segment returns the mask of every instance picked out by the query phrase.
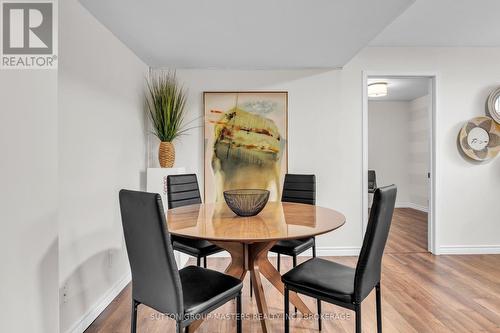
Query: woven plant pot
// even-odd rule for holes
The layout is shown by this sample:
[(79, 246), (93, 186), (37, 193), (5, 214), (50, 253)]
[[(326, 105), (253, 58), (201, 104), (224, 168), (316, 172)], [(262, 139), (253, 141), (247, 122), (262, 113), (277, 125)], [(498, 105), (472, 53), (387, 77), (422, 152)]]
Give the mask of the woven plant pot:
[(170, 142), (161, 142), (159, 146), (159, 151), (158, 155), (160, 166), (163, 168), (169, 168), (173, 167), (175, 159), (175, 150), (174, 145)]

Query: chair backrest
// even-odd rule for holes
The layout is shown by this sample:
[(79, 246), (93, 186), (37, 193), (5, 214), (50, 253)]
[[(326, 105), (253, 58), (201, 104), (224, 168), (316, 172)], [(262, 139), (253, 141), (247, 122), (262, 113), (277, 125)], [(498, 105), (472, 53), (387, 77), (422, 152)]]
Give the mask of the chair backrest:
[(376, 178), (376, 174), (375, 170), (368, 170), (368, 189), (371, 190), (375, 190), (377, 187)]
[(356, 269), (354, 286), (355, 301), (362, 301), (373, 289), (380, 280), (381, 272), (381, 262), (391, 223), (395, 204), (397, 189), (395, 185), (382, 187), (375, 190), (374, 197), (366, 232), (364, 238)]
[(316, 193), (316, 188), (315, 175), (293, 174), (286, 174), (285, 176), (281, 201), (286, 202), (302, 203), (306, 204), (315, 205)]
[(196, 174), (184, 174), (180, 175), (171, 175), (167, 176), (167, 188), (168, 208), (170, 209), (178, 207), (183, 206), (202, 203)]
[(181, 282), (174, 256), (169, 233), (167, 229), (161, 198), (159, 194), (124, 190), (120, 190), (119, 197), (122, 221), (127, 251), (132, 274), (132, 295), (135, 300), (166, 314), (183, 315), (183, 298)]

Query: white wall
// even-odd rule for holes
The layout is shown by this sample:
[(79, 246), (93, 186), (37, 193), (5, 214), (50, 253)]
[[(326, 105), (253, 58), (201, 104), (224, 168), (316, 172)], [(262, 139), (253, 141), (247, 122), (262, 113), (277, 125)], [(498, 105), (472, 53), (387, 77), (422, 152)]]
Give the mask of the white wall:
[(464, 122), (473, 117), (485, 115), (485, 102), (491, 90), (500, 84), (500, 64), (498, 60), (500, 48), (369, 48), (364, 50), (343, 69), (343, 106), (353, 110), (354, 121), (359, 124), (361, 120), (358, 111), (361, 107), (361, 96), (360, 83), (362, 70), (368, 70), (376, 74), (427, 73), (437, 73), (437, 111), (435, 124), (436, 156), (436, 197), (435, 218), (437, 230), (436, 238), (440, 253), (457, 253), (500, 252), (500, 225), (497, 220), (500, 215), (500, 206), (495, 203), (500, 194), (500, 159), (495, 159), (489, 163), (477, 164), (463, 158), (457, 148), (457, 135)]
[(57, 72), (53, 70), (0, 70), (0, 149), (1, 153), (0, 166), (0, 183), (2, 187), (0, 194), (0, 219), (1, 223), (0, 240), (1, 247), (0, 260), (2, 266), (0, 276), (0, 332), (16, 332), (51, 333), (58, 332), (58, 288), (57, 186)]
[[(346, 215), (347, 223), (340, 230), (320, 238), (318, 246), (323, 249), (323, 254), (340, 253), (332, 249), (342, 249), (341, 253), (349, 253), (361, 244), (362, 176), (362, 71), (366, 70), (379, 74), (392, 74), (437, 73), (437, 78), (436, 154), (436, 171), (437, 201), (435, 218), (437, 222), (437, 242), (442, 252), (500, 252), (500, 226), (498, 219), (500, 208), (495, 202), (500, 194), (499, 159), (483, 164), (472, 163), (461, 156), (457, 149), (456, 140), (459, 129), (467, 119), (484, 114), (485, 100), (492, 89), (500, 84), (500, 48), (366, 48), (342, 70), (251, 71), (197, 70), (178, 70), (178, 76), (190, 90), (189, 109), (191, 118), (202, 116), (202, 92), (214, 90), (289, 90), (289, 172), (315, 172), (318, 177), (318, 204), (338, 209)], [(188, 167), (202, 179), (203, 171), (203, 148), (202, 127), (176, 142), (177, 154), (177, 165)]]
[(409, 145), (410, 107), (410, 103), (403, 101), (369, 101), (368, 106), (368, 168), (376, 171), (377, 181), (378, 186), (396, 184), (398, 188), (397, 202), (397, 206), (406, 206), (410, 199), (409, 173), (410, 163)]
[(429, 125), (429, 116), (431, 111), (430, 96), (426, 95), (411, 101), (377, 101), (369, 100), (368, 105), (368, 168), (376, 171), (378, 187), (395, 183), (398, 188), (396, 207), (407, 207), (427, 211), (428, 207), (429, 180), (427, 176), (429, 170), (429, 158), (430, 154), (429, 145), (430, 130)]
[(432, 105), (431, 94), (417, 98), (410, 102), (409, 137), (409, 184), (408, 184), (411, 189), (408, 202), (414, 207), (424, 211), (428, 211), (429, 201), (429, 191), (430, 181), (428, 177), (428, 172), (430, 172), (430, 116), (432, 113)]
[(128, 280), (129, 270), (123, 238), (118, 201), (119, 188), (145, 189), (146, 140), (144, 124), (143, 97), (144, 80), (147, 74), (147, 66), (89, 14), (76, 0), (60, 1), (60, 30), (59, 100), (60, 208), (59, 221), (60, 243), (60, 284), (61, 332), (81, 332), (97, 315), (95, 311), (112, 299)]
[[(352, 164), (342, 162), (350, 159), (356, 151), (349, 149), (352, 132), (351, 110), (343, 109), (337, 94), (341, 88), (340, 82), (341, 76), (338, 70), (257, 71), (190, 70), (177, 70), (178, 79), (189, 89), (188, 110), (187, 121), (201, 117), (203, 112), (203, 91), (266, 90), (285, 90), (289, 92), (288, 116), (289, 126), (289, 172), (302, 173), (315, 173), (317, 177), (317, 201), (319, 205), (336, 208), (345, 214), (348, 220), (347, 224), (333, 234), (319, 237), (318, 244), (323, 254), (332, 253), (356, 253), (361, 240), (360, 211), (360, 201), (352, 200), (361, 185), (358, 170), (352, 168)], [(200, 180), (200, 186), (203, 186), (203, 137), (202, 118), (197, 123), (201, 126), (175, 142), (177, 155), (176, 166), (186, 166), (188, 172), (196, 172)], [(152, 145), (152, 160), (156, 159), (156, 146)]]

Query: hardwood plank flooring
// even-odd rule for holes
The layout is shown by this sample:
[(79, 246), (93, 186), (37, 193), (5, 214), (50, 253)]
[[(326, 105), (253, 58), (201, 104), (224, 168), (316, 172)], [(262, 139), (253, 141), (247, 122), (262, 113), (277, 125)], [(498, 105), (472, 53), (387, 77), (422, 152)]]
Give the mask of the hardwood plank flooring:
[(427, 252), (427, 213), (409, 208), (397, 208), (394, 212), (393, 220), (388, 241), (386, 246), (385, 253), (399, 253), (422, 252)]
[[(394, 215), (393, 225), (384, 257), (382, 279), (383, 327), (385, 332), (500, 332), (500, 255), (434, 256), (426, 252), (427, 235), (426, 214), (409, 209), (397, 209)], [(87, 333), (102, 332), (109, 333), (130, 331), (130, 297), (131, 289), (129, 285), (107, 308), (86, 331)], [(332, 305), (323, 303), (323, 313), (330, 317), (323, 320), (323, 332), (354, 332), (354, 317), (351, 311)], [(173, 322), (147, 307), (139, 306), (138, 333), (175, 332), (175, 327)], [(210, 318), (196, 331), (202, 333), (223, 333), (236, 331), (234, 321), (229, 319)], [(362, 304), (363, 332), (376, 332), (375, 296), (373, 292)], [(263, 279), (270, 314), (280, 316), (283, 310), (283, 298), (270, 284), (267, 280)], [(315, 320), (307, 319), (292, 319), (291, 324), (291, 332), (317, 332), (317, 324)], [(243, 294), (243, 312), (250, 316), (257, 313), (256, 303), (249, 296), (247, 278)], [(251, 333), (261, 332), (259, 320), (250, 317), (243, 321), (243, 331)], [(223, 270), (227, 266), (229, 258), (210, 258), (207, 263), (211, 269)], [(327, 258), (353, 267), (356, 263), (356, 257), (332, 257)], [(278, 317), (270, 320), (272, 332), (283, 332), (283, 320)], [(235, 312), (235, 303), (229, 303), (213, 313), (223, 315)], [(282, 271), (291, 268), (291, 259), (282, 256)], [(312, 309), (316, 309), (315, 300), (302, 296), (307, 305)], [(307, 259), (307, 257), (299, 257), (299, 263)]]

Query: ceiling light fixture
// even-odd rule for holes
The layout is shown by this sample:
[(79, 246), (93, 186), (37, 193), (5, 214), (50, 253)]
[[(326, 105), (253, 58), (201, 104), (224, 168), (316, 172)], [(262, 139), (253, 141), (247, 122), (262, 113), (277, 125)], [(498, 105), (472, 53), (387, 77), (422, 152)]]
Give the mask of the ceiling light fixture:
[(388, 84), (385, 82), (377, 82), (368, 85), (368, 97), (382, 97), (387, 96), (388, 92)]

